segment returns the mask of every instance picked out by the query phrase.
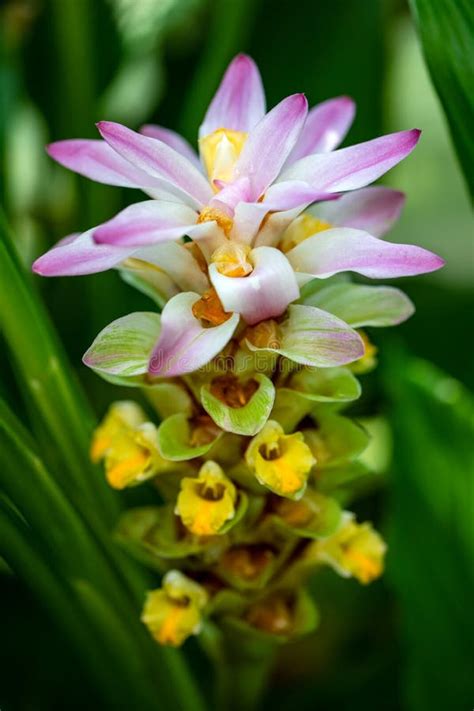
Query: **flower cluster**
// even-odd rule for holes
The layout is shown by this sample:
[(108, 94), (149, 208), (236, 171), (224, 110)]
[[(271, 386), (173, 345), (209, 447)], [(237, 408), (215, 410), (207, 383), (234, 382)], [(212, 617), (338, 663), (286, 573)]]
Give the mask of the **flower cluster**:
[(398, 191), (369, 185), (411, 152), (418, 140), (419, 130), (404, 131), (338, 150), (353, 119), (354, 103), (346, 97), (329, 100), (309, 110), (303, 94), (289, 96), (267, 113), (260, 74), (250, 58), (240, 55), (231, 63), (199, 129), (199, 158), (185, 140), (168, 129), (146, 125), (139, 134), (110, 121), (97, 124), (103, 140), (66, 140), (51, 145), (48, 152), (63, 165), (99, 182), (142, 189), (151, 199), (131, 205), (109, 221), (82, 234), (68, 237), (34, 263), (34, 271), (44, 275), (79, 275), (116, 268), (125, 280), (152, 298), (160, 310), (128, 314), (103, 329), (83, 358), (86, 364), (111, 382), (141, 388), (158, 417), (152, 418), (132, 400), (113, 404), (94, 436), (91, 458), (104, 461), (108, 483), (117, 490), (149, 480), (161, 495), (162, 504), (129, 511), (118, 524), (120, 537), (139, 558), (164, 574), (161, 588), (148, 594), (142, 618), (160, 644), (179, 645), (209, 617), (285, 640), (314, 627), (318, 616), (303, 587), (308, 574), (325, 564), (366, 584), (382, 573), (385, 544), (369, 523), (360, 523), (341, 506), (349, 501), (355, 483), (368, 472), (360, 457), (368, 443), (368, 434), (342, 411), (361, 394), (356, 375), (374, 367), (376, 351), (361, 328), (397, 325), (413, 313), (411, 301), (397, 288), (352, 283), (345, 271), (376, 279), (421, 274), (443, 266), (440, 257), (413, 245), (398, 245), (381, 239), (399, 215), (405, 197)]

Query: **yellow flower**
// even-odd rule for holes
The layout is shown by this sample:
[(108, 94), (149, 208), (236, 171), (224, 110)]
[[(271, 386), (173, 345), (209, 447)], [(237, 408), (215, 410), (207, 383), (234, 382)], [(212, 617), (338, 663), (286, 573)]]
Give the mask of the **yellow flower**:
[(157, 429), (152, 423), (145, 422), (134, 429), (130, 428), (123, 431), (115, 437), (105, 457), (105, 469), (108, 482), (115, 490), (138, 484), (154, 476), (159, 472), (168, 468), (173, 465), (160, 456), (157, 446)]
[(220, 128), (208, 135), (203, 137), (199, 141), (199, 147), (201, 156), (211, 183), (216, 180), (227, 182), (231, 181), (233, 177), (234, 166), (241, 152), (247, 138), (247, 133), (228, 129)]
[(316, 461), (304, 440), (303, 434), (299, 432), (286, 436), (281, 425), (275, 421), (269, 420), (261, 431), (253, 438), (246, 452), (246, 462), (254, 471), (259, 482), (280, 496), (298, 499), (303, 495), (310, 470), (315, 465)]
[(191, 635), (200, 632), (202, 612), (208, 600), (208, 596), (204, 588), (175, 569), (164, 575), (162, 588), (148, 592), (142, 614), (141, 621), (145, 624), (156, 641), (163, 645), (179, 646)]
[(93, 462), (96, 462), (102, 459), (110, 448), (115, 438), (119, 435), (131, 428), (135, 428), (146, 421), (146, 417), (142, 408), (132, 401), (120, 401), (112, 404), (102, 422), (95, 430), (91, 446), (90, 455)]
[(343, 516), (341, 527), (331, 536), (315, 544), (316, 556), (333, 567), (339, 574), (345, 577), (354, 577), (364, 584), (368, 584), (382, 574), (384, 556), (386, 552), (386, 545), (378, 532), (374, 530), (369, 522), (359, 524), (352, 513), (346, 512)]
[(183, 478), (181, 482), (181, 490), (178, 497), (176, 508), (176, 513), (181, 519), (186, 528), (194, 534), (200, 536), (208, 536), (218, 534), (225, 524), (234, 517), (237, 491), (231, 480), (225, 476), (220, 466), (212, 461), (207, 461), (201, 468), (198, 477), (188, 478)]
[(357, 330), (362, 339), (365, 349), (364, 355), (361, 358), (348, 365), (354, 374), (360, 375), (369, 372), (375, 368), (377, 364), (377, 360), (376, 355), (378, 351), (377, 347), (372, 343), (365, 332), (361, 330)]
[(331, 224), (310, 214), (305, 213), (294, 220), (284, 232), (280, 241), (279, 248), (285, 253), (308, 238), (322, 231), (332, 228)]

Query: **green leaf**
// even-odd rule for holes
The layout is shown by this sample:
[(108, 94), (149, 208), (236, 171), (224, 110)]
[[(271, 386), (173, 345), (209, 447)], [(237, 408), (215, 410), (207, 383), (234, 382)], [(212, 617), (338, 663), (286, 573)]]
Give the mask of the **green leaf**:
[(472, 523), (474, 504), (474, 472), (472, 454), (474, 435), (474, 402), (461, 384), (426, 362), (410, 358), (404, 353), (390, 362), (386, 372), (386, 385), (392, 400), (392, 422), (394, 433), (394, 469), (392, 499), (392, 529), (388, 540), (390, 552), (388, 573), (398, 594), (405, 651), (405, 693), (410, 711), (422, 711), (433, 708), (471, 708), (474, 695), (474, 678), (472, 674), (474, 659), (474, 620), (470, 612), (470, 601), (474, 599), (474, 529)]
[[(187, 676), (179, 658), (169, 651), (158, 647), (149, 639), (139, 621), (139, 607), (132, 599), (126, 584), (127, 569), (116, 570), (107, 556), (105, 543), (96, 537), (48, 472), (36, 452), (30, 448), (32, 441), (12, 414), (0, 400), (0, 479), (1, 487), (29, 527), (27, 532), (16, 515), (15, 535), (10, 524), (8, 528), (8, 537), (0, 539), (0, 552), (14, 569), (18, 568), (35, 594), (35, 579), (31, 576), (34, 570), (42, 576), (38, 583), (41, 587), (40, 596), (49, 607), (58, 601), (58, 608), (50, 607), (53, 614), (64, 623), (62, 613), (77, 615), (82, 624), (91, 626), (94, 636), (94, 645), (103, 645), (101, 654), (105, 655), (120, 644), (121, 648), (110, 657), (110, 661), (123, 683), (123, 693), (132, 697), (136, 694), (140, 697), (139, 707), (152, 709), (160, 686), (169, 675), (174, 676), (176, 687), (162, 703), (165, 708), (174, 708), (179, 689), (180, 702), (190, 711), (200, 708), (199, 698), (195, 693), (191, 678)], [(71, 611), (63, 598), (72, 595), (75, 602)], [(34, 550), (41, 551), (42, 563), (34, 559)], [(21, 543), (27, 533), (30, 538), (26, 549)], [(141, 674), (144, 669), (149, 669), (151, 675)], [(46, 571), (51, 571), (52, 577), (43, 572), (46, 565)], [(74, 641), (79, 642), (75, 629)], [(57, 588), (66, 585), (65, 591)], [(134, 688), (143, 684), (142, 690)]]
[(160, 326), (160, 314), (149, 312), (135, 312), (115, 320), (101, 331), (83, 357), (84, 363), (97, 372), (122, 377), (142, 375), (148, 371), (148, 365), (152, 350), (158, 338)]
[(116, 514), (117, 508), (116, 498), (97, 474), (97, 470), (91, 466), (88, 455), (90, 439), (94, 423), (94, 417), (72, 371), (67, 363), (65, 355), (42, 305), (32, 286), (30, 278), (21, 266), (3, 219), (0, 214), (0, 325), (10, 350), (33, 417), (41, 418), (41, 426), (54, 444), (55, 455), (61, 463), (60, 474), (63, 482), (68, 484), (68, 493), (72, 496), (79, 496), (88, 501), (92, 511), (100, 510), (109, 522)]
[(438, 93), (450, 127), (453, 140), (471, 196), (474, 196), (474, 141), (472, 131), (474, 123), (474, 103), (472, 57), (474, 37), (474, 6), (471, 0), (410, 0), (410, 5), (414, 15), (423, 50), (433, 83)]
[(355, 328), (363, 326), (372, 326), (379, 327), (395, 325), (409, 318), (414, 313), (414, 306), (408, 297), (400, 290), (392, 287), (378, 286), (369, 286), (357, 284), (338, 284), (318, 291), (304, 300), (304, 304), (318, 307), (333, 314)]
[(270, 379), (261, 374), (256, 374), (253, 379), (258, 383), (259, 387), (244, 406), (237, 408), (229, 406), (213, 395), (208, 385), (203, 385), (201, 389), (201, 398), (202, 406), (218, 426), (225, 431), (248, 436), (253, 436), (261, 429), (269, 417), (275, 397), (275, 388)]

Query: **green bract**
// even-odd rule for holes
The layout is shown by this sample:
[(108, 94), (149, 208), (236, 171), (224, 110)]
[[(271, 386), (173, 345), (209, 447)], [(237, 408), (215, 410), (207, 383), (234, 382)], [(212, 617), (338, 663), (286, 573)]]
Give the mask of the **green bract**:
[(185, 414), (176, 414), (169, 417), (161, 423), (158, 429), (158, 445), (161, 455), (165, 458), (174, 461), (181, 461), (195, 458), (207, 454), (222, 433), (218, 434), (216, 438), (208, 443), (198, 446), (190, 445), (191, 429), (189, 420)]
[(246, 404), (241, 407), (231, 407), (213, 395), (209, 385), (203, 385), (201, 389), (201, 398), (202, 406), (218, 426), (226, 431), (247, 436), (253, 436), (261, 429), (269, 417), (275, 397), (275, 389), (271, 380), (263, 374), (256, 374), (253, 378), (259, 386)]
[(275, 402), (272, 412), (271, 417), (279, 422), (287, 432), (291, 432), (303, 418), (311, 412), (315, 403), (343, 403), (353, 401), (359, 397), (361, 390), (359, 382), (348, 368), (318, 368), (304, 367), (290, 376), (282, 387), (277, 387)]
[(353, 327), (370, 326), (381, 327), (395, 325), (408, 318), (414, 313), (414, 306), (408, 297), (400, 290), (392, 287), (374, 286), (347, 283), (329, 286), (309, 295), (303, 300), (304, 304), (318, 307), (335, 315)]
[(160, 330), (160, 314), (145, 312), (136, 312), (120, 318), (105, 327), (99, 334), (83, 357), (84, 363), (99, 373), (115, 376), (138, 376), (147, 372), (150, 356)]

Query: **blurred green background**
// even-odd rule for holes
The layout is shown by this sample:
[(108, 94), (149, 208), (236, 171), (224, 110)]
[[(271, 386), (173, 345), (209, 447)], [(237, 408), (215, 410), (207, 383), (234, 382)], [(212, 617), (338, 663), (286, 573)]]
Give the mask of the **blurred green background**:
[[(363, 382), (365, 394), (356, 414), (384, 414), (392, 424), (393, 462), (368, 495), (355, 504), (359, 515), (375, 519), (389, 540), (387, 577), (367, 589), (328, 572), (314, 580), (313, 591), (322, 613), (321, 629), (309, 638), (282, 650), (265, 702), (280, 710), (297, 703), (300, 710), (369, 709), (389, 711), (460, 711), (474, 706), (474, 615), (474, 493), (472, 404), (467, 390), (473, 385), (473, 224), (468, 195), (439, 100), (430, 81), (408, 7), (402, 0), (276, 0), (2, 0), (0, 7), (1, 37), (0, 195), (25, 266), (62, 236), (105, 220), (140, 196), (130, 191), (93, 184), (56, 165), (45, 154), (44, 143), (67, 137), (96, 137), (94, 123), (102, 118), (122, 122), (135, 129), (149, 121), (178, 129), (194, 143), (202, 115), (230, 58), (240, 50), (251, 54), (261, 69), (270, 106), (294, 91), (305, 91), (311, 104), (345, 93), (357, 100), (358, 115), (346, 143), (356, 143), (387, 132), (414, 127), (424, 129), (416, 152), (388, 175), (385, 183), (408, 192), (407, 208), (389, 239), (419, 244), (444, 256), (448, 265), (439, 273), (400, 282), (417, 306), (416, 316), (394, 332), (372, 334), (380, 350), (380, 368)], [(0, 621), (2, 632), (0, 703), (2, 710), (98, 708), (93, 682), (84, 677), (67, 639), (45, 614), (32, 593), (5, 569), (1, 571)], [(150, 302), (121, 281), (115, 272), (97, 276), (35, 281), (97, 414), (123, 394), (81, 366), (81, 356), (98, 331), (110, 321), (130, 311), (150, 308)], [(21, 417), (27, 419), (2, 336), (0, 392)], [(204, 689), (210, 672), (193, 641), (186, 648)]]

